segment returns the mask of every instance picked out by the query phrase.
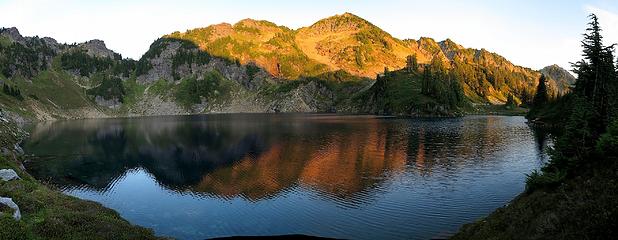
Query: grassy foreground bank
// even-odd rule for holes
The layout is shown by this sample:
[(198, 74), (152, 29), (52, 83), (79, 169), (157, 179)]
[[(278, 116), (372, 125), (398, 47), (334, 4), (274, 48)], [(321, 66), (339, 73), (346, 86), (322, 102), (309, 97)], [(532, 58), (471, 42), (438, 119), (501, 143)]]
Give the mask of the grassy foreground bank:
[(487, 217), (476, 222), (463, 226), (457, 234), (451, 239), (610, 239), (618, 234), (618, 163), (611, 162), (598, 165), (577, 177), (566, 181), (556, 188), (538, 189), (530, 193), (523, 193), (506, 206), (499, 209)]

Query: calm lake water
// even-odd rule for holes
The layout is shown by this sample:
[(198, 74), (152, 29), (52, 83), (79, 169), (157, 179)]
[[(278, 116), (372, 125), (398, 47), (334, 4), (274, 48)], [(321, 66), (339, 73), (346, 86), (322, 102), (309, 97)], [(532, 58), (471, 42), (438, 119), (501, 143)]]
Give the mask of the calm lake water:
[(52, 183), (70, 195), (95, 201), (115, 210), (132, 223), (154, 229), (157, 234), (182, 239), (202, 239), (223, 236), (301, 234), (352, 239), (427, 239), (455, 232), (460, 226), (486, 215), (509, 201), (524, 190), (525, 175), (540, 166), (546, 157), (542, 150), (544, 139), (536, 134), (526, 125), (524, 117), (475, 116), (450, 119), (401, 119), (358, 116), (281, 114), (232, 114), (218, 115), (96, 120), (63, 121), (39, 124), (33, 127), (31, 137), (25, 144), (25, 151), (38, 157), (25, 165), (36, 178)]

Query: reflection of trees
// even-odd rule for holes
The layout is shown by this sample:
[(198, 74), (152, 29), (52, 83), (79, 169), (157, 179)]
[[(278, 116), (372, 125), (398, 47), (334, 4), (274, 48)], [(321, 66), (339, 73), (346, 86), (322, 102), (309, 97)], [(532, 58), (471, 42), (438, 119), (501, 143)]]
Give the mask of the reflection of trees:
[(546, 162), (547, 161), (547, 157), (545, 153), (545, 151), (551, 141), (550, 140), (551, 131), (547, 129), (539, 127), (531, 127), (532, 132), (533, 131), (537, 148), (537, 156), (538, 154), (540, 160), (540, 164), (542, 164)]
[(373, 186), (382, 180), (382, 176), (391, 172), (400, 172), (404, 170), (406, 157), (404, 149), (405, 145), (393, 140), (394, 136), (385, 125), (373, 121), (365, 125), (366, 131), (355, 131), (345, 135), (339, 134), (333, 134), (321, 145), (316, 145), (318, 149), (312, 150), (300, 176), (301, 183), (310, 186), (323, 192), (334, 194), (338, 197), (348, 197), (356, 193), (364, 191), (369, 186)]
[[(40, 178), (51, 179), (63, 187), (85, 187), (103, 191), (118, 178), (124, 175), (127, 170), (141, 167), (152, 174), (160, 184), (172, 189), (183, 189), (187, 186), (198, 183), (204, 173), (219, 167), (231, 164), (241, 159), (247, 154), (260, 154), (262, 148), (259, 139), (251, 134), (243, 135), (231, 133), (232, 129), (225, 129), (212, 131), (210, 127), (198, 128), (190, 124), (180, 124), (176, 122), (154, 123), (146, 122), (146, 127), (134, 125), (132, 121), (109, 120), (113, 123), (92, 119), (100, 124), (80, 124), (72, 127), (61, 122), (54, 130), (66, 132), (63, 134), (54, 134), (52, 138), (42, 142), (39, 138), (44, 136), (34, 135), (26, 147), (38, 155), (46, 155), (59, 156), (54, 160), (39, 161), (28, 166)], [(155, 134), (147, 130), (154, 126), (158, 127)]]
[(244, 116), (232, 118), (215, 117), (207, 122), (198, 117), (95, 120), (48, 123), (34, 129), (26, 148), (30, 152), (43, 157), (49, 155), (57, 158), (32, 162), (27, 166), (36, 176), (67, 188), (87, 188), (104, 192), (130, 169), (141, 168), (150, 173), (158, 183), (169, 189), (212, 195), (225, 198), (241, 197), (253, 200), (268, 198), (297, 185), (313, 189), (329, 197), (355, 199), (357, 195), (365, 195), (395, 174), (405, 171), (407, 166), (415, 166), (417, 173), (430, 175), (434, 169), (452, 171), (462, 168), (466, 161), (484, 161), (483, 157), (503, 148), (508, 137), (498, 129), (505, 127), (504, 121), (499, 118), (471, 118), (434, 121), (384, 120), (368, 118), (343, 120), (317, 117), (300, 120), (292, 118)]
[(335, 128), (330, 131), (322, 131), (310, 138), (299, 136), (281, 142), (277, 142), (270, 146), (268, 151), (256, 157), (250, 157), (229, 167), (218, 169), (206, 175), (196, 189), (201, 192), (215, 193), (226, 198), (238, 196), (242, 196), (251, 199), (258, 199), (271, 196), (297, 183), (340, 198), (348, 198), (355, 194), (369, 189), (384, 179), (383, 175), (395, 171), (402, 171), (404, 167), (405, 152), (398, 147), (388, 143), (388, 134), (385, 130), (386, 127), (374, 120), (363, 126), (364, 130)]

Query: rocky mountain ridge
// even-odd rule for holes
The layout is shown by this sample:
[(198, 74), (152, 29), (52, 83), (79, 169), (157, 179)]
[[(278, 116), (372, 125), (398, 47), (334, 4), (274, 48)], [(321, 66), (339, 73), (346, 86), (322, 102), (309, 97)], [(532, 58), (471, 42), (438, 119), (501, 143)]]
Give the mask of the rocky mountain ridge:
[[(268, 21), (248, 19), (243, 20), (233, 25), (225, 23), (165, 35), (164, 38), (191, 42), (202, 51), (208, 54), (244, 64), (252, 63), (262, 68), (270, 74), (279, 78), (293, 80), (305, 77), (313, 77), (333, 71), (344, 71), (356, 76), (372, 78), (388, 69), (395, 70), (405, 68), (407, 56), (415, 56), (419, 65), (430, 64), (435, 58), (451, 68), (457, 65), (467, 67), (471, 73), (467, 80), (462, 80), (468, 97), (496, 104), (505, 102), (510, 94), (522, 99), (532, 94), (540, 76), (540, 72), (513, 64), (503, 57), (483, 49), (474, 49), (466, 48), (448, 39), (439, 42), (424, 36), (417, 40), (411, 39), (400, 40), (364, 19), (348, 12), (320, 20), (310, 26), (293, 30)], [(569, 90), (564, 84), (552, 84), (555, 92), (563, 93)]]
[[(540, 72), (514, 65), (504, 58), (489, 51), (465, 48), (449, 39), (437, 42), (430, 38), (399, 40), (362, 18), (346, 13), (321, 20), (310, 26), (294, 30), (266, 21), (246, 19), (234, 24), (220, 24), (181, 33), (175, 32), (156, 40), (139, 60), (126, 59), (106, 47), (102, 40), (94, 40), (77, 44), (64, 44), (48, 37), (23, 37), (16, 28), (0, 28), (0, 83), (21, 91), (18, 97), (0, 93), (0, 107), (29, 118), (43, 120), (65, 118), (182, 114), (217, 112), (336, 112), (365, 113), (364, 109), (377, 109), (359, 106), (375, 82), (372, 78), (388, 69), (393, 70), (404, 69), (410, 56), (415, 56), (418, 67), (414, 71), (422, 72), (425, 65), (439, 60), (456, 75), (471, 102), (501, 104), (512, 94), (522, 103), (533, 93)], [(545, 70), (550, 77), (549, 86), (562, 95), (569, 88), (568, 72), (553, 67)], [(399, 75), (400, 80), (420, 81), (418, 74)], [(423, 104), (432, 98), (422, 97)]]

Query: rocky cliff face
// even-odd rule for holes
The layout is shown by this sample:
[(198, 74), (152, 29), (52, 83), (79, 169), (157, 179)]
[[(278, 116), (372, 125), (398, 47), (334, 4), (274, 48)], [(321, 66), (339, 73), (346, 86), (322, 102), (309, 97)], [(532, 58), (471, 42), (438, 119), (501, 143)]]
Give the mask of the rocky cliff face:
[(26, 44), (26, 40), (20, 33), (17, 28), (13, 27), (9, 28), (4, 28), (0, 29), (0, 36), (6, 37), (7, 38), (13, 41), (24, 45)]
[(569, 92), (571, 87), (575, 84), (576, 78), (570, 73), (566, 70), (557, 65), (552, 65), (544, 68), (539, 71), (545, 75), (549, 78), (549, 84), (550, 89), (554, 95), (563, 95)]
[(206, 72), (217, 71), (222, 74), (225, 78), (232, 80), (250, 89), (254, 89), (266, 82), (273, 83), (274, 81), (270, 75), (262, 69), (256, 67), (249, 77), (247, 69), (253, 67), (250, 65), (243, 65), (234, 63), (221, 58), (213, 57), (206, 53), (200, 51), (197, 47), (190, 43), (174, 39), (163, 38), (156, 41), (148, 52), (139, 61), (146, 66), (147, 70), (137, 76), (138, 82), (145, 84), (152, 83), (161, 79), (167, 80), (172, 82), (186, 77), (195, 76), (199, 81)]
[(85, 50), (87, 54), (94, 57), (116, 59), (120, 58), (120, 55), (111, 50), (106, 47), (105, 43), (101, 40), (95, 39), (96, 40), (91, 40), (84, 43), (82, 43), (78, 44), (78, 47)]

